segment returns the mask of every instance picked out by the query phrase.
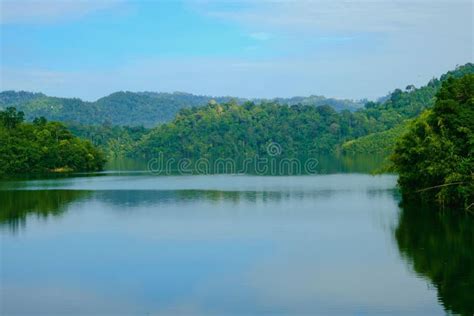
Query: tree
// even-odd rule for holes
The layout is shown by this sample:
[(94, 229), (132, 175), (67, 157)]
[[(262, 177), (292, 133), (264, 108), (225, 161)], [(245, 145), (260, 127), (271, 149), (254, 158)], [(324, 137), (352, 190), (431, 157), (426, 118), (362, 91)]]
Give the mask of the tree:
[(0, 111), (0, 121), (6, 128), (11, 129), (15, 128), (16, 126), (24, 121), (24, 112), (19, 112), (13, 107), (9, 107), (4, 111)]
[(88, 141), (82, 140), (72, 135), (63, 124), (56, 122), (47, 122), (45, 118), (36, 119), (33, 124), (23, 122), (23, 113), (11, 107), (5, 111), (0, 111), (1, 122), (0, 127), (0, 175), (7, 175), (41, 173), (56, 171), (92, 171), (101, 170), (105, 162), (103, 154)]
[(391, 158), (399, 175), (399, 184), (405, 197), (409, 199), (420, 199), (428, 203), (434, 202), (444, 206), (467, 206), (474, 202), (474, 133), (473, 129), (474, 115), (474, 74), (469, 74), (459, 78), (450, 78), (445, 81), (437, 95), (437, 99), (433, 109), (426, 111), (416, 120), (412, 123), (408, 133), (404, 135), (396, 145), (394, 153)]

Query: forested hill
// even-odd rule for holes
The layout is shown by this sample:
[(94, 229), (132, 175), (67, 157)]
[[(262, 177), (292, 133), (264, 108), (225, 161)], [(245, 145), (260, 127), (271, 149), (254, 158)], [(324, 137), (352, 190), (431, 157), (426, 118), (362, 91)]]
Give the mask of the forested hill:
[(102, 152), (95, 147), (88, 141), (76, 137), (60, 123), (47, 121), (43, 118), (35, 119), (33, 123), (23, 123), (24, 117), (23, 112), (18, 112), (13, 108), (9, 108), (4, 111), (0, 111), (0, 177), (16, 175), (55, 172), (90, 171), (101, 170), (105, 162)]
[(401, 89), (396, 89), (381, 102), (377, 103), (369, 102), (365, 105), (365, 109), (358, 111), (364, 114), (373, 124), (371, 124), (375, 129), (368, 132), (369, 136), (359, 138), (346, 142), (342, 147), (344, 152), (358, 154), (383, 153), (387, 153), (392, 150), (396, 140), (399, 137), (406, 131), (406, 120), (417, 117), (426, 109), (430, 108), (434, 105), (436, 98), (436, 94), (440, 89), (442, 84), (449, 78), (459, 78), (474, 73), (474, 64), (468, 63), (443, 75), (438, 79), (433, 79), (426, 85), (419, 88), (412, 86), (407, 86), (403, 92)]
[(323, 96), (312, 95), (308, 97), (275, 98), (271, 99), (259, 99), (247, 100), (257, 104), (268, 103), (276, 103), (282, 105), (290, 105), (288, 106), (296, 105), (319, 106), (327, 105), (331, 107), (337, 111), (341, 111), (345, 110), (354, 111), (363, 107), (368, 100), (357, 100), (343, 99), (327, 98)]
[(425, 111), (409, 125), (407, 130), (402, 137), (397, 140), (391, 159), (399, 176), (399, 182), (404, 198), (420, 200), (428, 204), (436, 202), (443, 207), (450, 206), (472, 208), (474, 200), (474, 131), (473, 127), (474, 117), (474, 74), (469, 74), (457, 79), (451, 78), (445, 81), (437, 95), (436, 101), (433, 107)]
[(304, 105), (282, 106), (274, 102), (259, 104), (248, 102), (242, 105), (233, 102), (221, 104), (213, 102), (206, 106), (181, 110), (173, 121), (159, 126), (143, 137), (133, 153), (144, 156), (152, 156), (161, 153), (169, 157), (182, 158), (204, 157), (209, 158), (246, 157), (256, 155), (266, 155), (269, 144), (278, 143), (281, 148), (281, 154), (286, 157), (311, 156), (336, 150), (346, 141), (374, 133), (386, 131), (406, 122), (406, 120), (417, 117), (421, 112), (433, 105), (435, 97), (443, 82), (452, 77), (457, 78), (470, 73), (474, 73), (474, 65), (469, 63), (443, 75), (440, 79), (434, 79), (420, 89), (409, 85), (404, 91), (397, 89), (382, 103), (368, 102), (364, 108), (354, 112), (348, 111), (337, 112), (330, 106), (320, 106), (316, 107)]
[[(99, 125), (103, 124), (123, 126), (154, 126), (159, 123), (170, 121), (181, 108), (203, 105), (207, 103), (213, 98), (204, 96), (197, 96), (185, 93), (117, 92), (93, 102), (87, 102), (77, 98), (66, 98), (52, 97), (39, 93), (5, 91), (0, 93), (0, 108), (14, 107), (18, 110), (24, 112), (27, 120), (32, 120), (37, 117), (44, 117), (49, 120), (88, 125)], [(229, 102), (230, 98), (215, 98), (221, 102)]]
[[(138, 126), (153, 127), (160, 123), (168, 122), (172, 120), (180, 109), (205, 105), (213, 100), (219, 103), (224, 103), (234, 99), (238, 104), (242, 104), (248, 100), (242, 98), (202, 96), (179, 92), (171, 93), (139, 92), (117, 92), (93, 102), (88, 102), (75, 98), (67, 98), (51, 97), (40, 93), (5, 91), (0, 93), (0, 110), (12, 107), (24, 112), (27, 120), (32, 120), (37, 117), (43, 116), (49, 120), (90, 125), (99, 125), (105, 123), (121, 126)], [(348, 109), (353, 110), (363, 106), (363, 101), (342, 100), (327, 98), (320, 96), (309, 96), (311, 97), (277, 98), (275, 102), (288, 105), (301, 104), (316, 106), (327, 104), (338, 110)], [(253, 101), (260, 104), (266, 100), (257, 99)]]

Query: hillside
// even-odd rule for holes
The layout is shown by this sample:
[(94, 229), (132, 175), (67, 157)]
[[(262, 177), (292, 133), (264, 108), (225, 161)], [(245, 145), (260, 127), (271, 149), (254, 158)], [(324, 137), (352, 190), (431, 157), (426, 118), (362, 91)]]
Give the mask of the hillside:
[[(138, 126), (153, 127), (158, 124), (171, 121), (180, 109), (205, 105), (213, 100), (219, 103), (224, 103), (233, 100), (239, 104), (243, 104), (248, 99), (229, 97), (216, 97), (195, 95), (181, 92), (169, 93), (141, 92), (117, 92), (93, 102), (88, 102), (75, 98), (64, 98), (52, 97), (39, 93), (5, 91), (0, 93), (0, 110), (9, 107), (14, 107), (25, 113), (27, 121), (42, 116), (50, 120), (88, 125), (100, 125), (104, 123), (121, 126)], [(338, 110), (348, 109), (355, 110), (364, 104), (360, 101), (329, 99), (319, 96), (284, 98), (275, 99), (276, 103), (289, 105), (300, 104), (316, 106), (327, 104)], [(262, 103), (267, 101), (263, 99), (255, 99), (254, 103)]]
[(240, 105), (234, 102), (220, 104), (214, 103), (203, 107), (181, 110), (177, 116), (172, 122), (161, 125), (154, 129), (139, 142), (134, 154), (147, 157), (163, 153), (169, 157), (182, 158), (210, 158), (247, 157), (258, 155), (267, 155), (266, 148), (271, 143), (279, 143), (282, 147), (282, 153), (286, 156), (293, 156), (303, 154), (314, 154), (320, 151), (328, 151), (338, 142), (342, 132), (340, 118), (335, 110), (328, 106), (284, 106), (274, 103), (267, 103), (259, 105), (250, 102)]
[(398, 181), (405, 199), (420, 199), (428, 204), (436, 202), (440, 206), (471, 207), (474, 200), (474, 132), (473, 128), (474, 116), (474, 73), (457, 79), (450, 78), (444, 82), (437, 96), (435, 105), (411, 123), (407, 131), (396, 143), (391, 159), (394, 165), (394, 169), (399, 175)]
[(438, 79), (433, 79), (426, 85), (419, 88), (412, 86), (407, 86), (404, 91), (397, 89), (386, 97), (382, 98), (383, 102), (368, 102), (363, 110), (356, 112), (362, 114), (370, 121), (374, 123), (373, 126), (376, 131), (375, 133), (367, 133), (367, 136), (361, 136), (355, 139), (345, 142), (342, 146), (342, 152), (352, 154), (361, 154), (382, 153), (387, 154), (391, 152), (395, 144), (396, 139), (402, 135), (408, 128), (408, 120), (419, 116), (424, 110), (433, 106), (436, 100), (436, 95), (444, 82), (450, 78), (459, 78), (465, 75), (474, 73), (474, 64), (468, 63), (455, 69), (443, 75)]
[(346, 110), (354, 111), (358, 109), (363, 108), (367, 100), (353, 100), (343, 99), (327, 98), (323, 96), (313, 95), (307, 97), (276, 98), (270, 99), (258, 99), (248, 100), (257, 104), (266, 103), (270, 103), (285, 104), (290, 106), (294, 105), (298, 105), (317, 106), (327, 105), (331, 107), (337, 111), (341, 111)]
[[(183, 93), (117, 92), (93, 102), (85, 102), (79, 99), (58, 98), (36, 93), (5, 91), (0, 94), (0, 109), (11, 105), (24, 112), (28, 121), (41, 116), (53, 120), (65, 122), (75, 135), (90, 140), (111, 155), (151, 156), (163, 151), (175, 157), (216, 156), (246, 156), (254, 154), (265, 155), (267, 144), (276, 142), (282, 146), (283, 156), (308, 155), (338, 151), (367, 154), (389, 152), (396, 138), (403, 133), (406, 121), (414, 118), (434, 104), (435, 96), (441, 85), (449, 77), (457, 78), (467, 73), (474, 73), (474, 65), (469, 63), (449, 72), (419, 88), (412, 86), (396, 90), (378, 102), (366, 102), (365, 106), (353, 111), (362, 104), (353, 101), (329, 99), (318, 96), (249, 101), (227, 97), (214, 98)], [(141, 125), (150, 127), (165, 123), (151, 130), (137, 127)]]
[(397, 139), (402, 136), (407, 129), (409, 124), (409, 120), (385, 131), (380, 132), (376, 132), (353, 140), (348, 141), (342, 144), (341, 149), (343, 153), (355, 155), (358, 154), (379, 154), (386, 155), (393, 151), (395, 144)]
[(22, 174), (28, 174), (54, 172), (87, 171), (94, 171), (101, 170), (105, 162), (102, 152), (95, 147), (88, 141), (76, 137), (59, 122), (48, 122), (44, 119), (38, 119), (31, 123), (25, 123), (23, 112), (18, 112), (13, 108), (9, 108), (4, 111), (0, 111), (0, 177)]
[(365, 140), (367, 144), (358, 147), (379, 153), (378, 145), (383, 144), (385, 148), (392, 146), (391, 142), (400, 134), (406, 121), (417, 116), (427, 108), (432, 106), (442, 83), (449, 78), (457, 78), (467, 73), (474, 73), (474, 64), (466, 64), (436, 79), (431, 80), (427, 85), (419, 88), (409, 86), (404, 91), (397, 89), (382, 103), (368, 102), (363, 109), (352, 112), (347, 110), (339, 112), (328, 106), (307, 106), (303, 105), (283, 106), (275, 102), (257, 104), (249, 101), (241, 106), (234, 102), (220, 104), (213, 103), (203, 107), (181, 110), (172, 122), (159, 126), (143, 137), (131, 154), (150, 157), (161, 153), (169, 157), (182, 158), (203, 157), (207, 158), (248, 157), (254, 155), (264, 156), (268, 154), (266, 150), (268, 145), (276, 142), (281, 148), (281, 157), (310, 156), (338, 150), (343, 143), (366, 135), (392, 130), (381, 134), (384, 138), (373, 136)]

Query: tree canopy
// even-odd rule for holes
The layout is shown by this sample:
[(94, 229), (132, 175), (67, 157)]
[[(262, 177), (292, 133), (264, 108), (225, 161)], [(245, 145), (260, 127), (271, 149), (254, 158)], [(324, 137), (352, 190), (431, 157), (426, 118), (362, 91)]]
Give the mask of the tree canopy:
[(243, 157), (266, 154), (266, 147), (270, 143), (278, 143), (281, 147), (283, 157), (312, 156), (342, 150), (346, 152), (363, 153), (373, 153), (388, 152), (392, 150), (396, 140), (406, 129), (407, 121), (416, 117), (425, 110), (432, 107), (442, 83), (457, 78), (467, 73), (474, 73), (474, 64), (466, 64), (442, 76), (440, 80), (434, 78), (425, 86), (418, 88), (411, 86), (405, 91), (397, 89), (381, 102), (368, 102), (365, 107), (354, 112), (346, 110), (339, 112), (328, 106), (317, 106), (298, 104), (288, 106), (273, 102), (258, 103), (248, 102), (241, 105), (236, 102), (219, 103), (213, 102), (206, 106), (182, 109), (172, 121), (157, 127), (144, 136), (129, 154), (143, 156), (148, 156), (162, 153), (169, 157), (183, 158), (200, 157)]
[(33, 123), (23, 123), (24, 113), (17, 112), (15, 108), (8, 108), (4, 111), (0, 111), (0, 175), (25, 174), (55, 171), (92, 171), (101, 170), (105, 162), (103, 154), (88, 141), (77, 138), (62, 124), (57, 122), (49, 122), (43, 118), (35, 119)]
[[(232, 97), (218, 97), (195, 95), (188, 93), (177, 92), (173, 93), (135, 92), (124, 91), (116, 92), (92, 102), (83, 101), (77, 98), (64, 98), (52, 97), (39, 93), (4, 91), (0, 93), (0, 108), (15, 107), (26, 114), (26, 119), (30, 120), (42, 116), (50, 120), (86, 125), (101, 125), (105, 123), (117, 126), (137, 126), (154, 127), (159, 124), (171, 121), (179, 111), (184, 108), (203, 106), (213, 100), (219, 103), (226, 103), (232, 100), (242, 105), (247, 99)], [(276, 98), (272, 102), (289, 105), (300, 104), (316, 106), (323, 105), (329, 105), (337, 110), (354, 110), (363, 107), (363, 101), (343, 100), (316, 96), (308, 97)], [(268, 101), (263, 99), (254, 99), (254, 103), (263, 103)]]
[(474, 201), (474, 133), (473, 129), (474, 115), (474, 74), (469, 74), (459, 78), (448, 78), (443, 84), (437, 95), (437, 99), (433, 108), (424, 112), (421, 116), (412, 123), (408, 132), (398, 141), (391, 159), (399, 176), (399, 183), (405, 196), (409, 198), (420, 198), (427, 202), (436, 202), (441, 205), (454, 206), (467, 206)]

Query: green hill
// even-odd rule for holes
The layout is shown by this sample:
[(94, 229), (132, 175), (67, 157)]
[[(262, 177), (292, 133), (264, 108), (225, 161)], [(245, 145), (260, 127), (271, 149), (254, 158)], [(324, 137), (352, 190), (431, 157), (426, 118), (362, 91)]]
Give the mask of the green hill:
[(409, 121), (407, 121), (385, 131), (373, 133), (356, 139), (348, 141), (342, 144), (341, 148), (343, 153), (355, 155), (356, 154), (377, 154), (386, 155), (392, 152), (396, 142), (398, 138), (402, 136), (405, 131), (407, 130)]
[(407, 130), (408, 124), (407, 120), (417, 117), (426, 109), (431, 108), (434, 104), (436, 100), (436, 94), (440, 89), (443, 82), (450, 78), (459, 78), (465, 75), (474, 73), (474, 64), (469, 63), (455, 69), (443, 75), (438, 79), (432, 79), (427, 85), (417, 88), (408, 85), (404, 91), (397, 89), (394, 91), (381, 103), (369, 102), (365, 105), (365, 109), (357, 112), (363, 115), (369, 121), (375, 132), (346, 142), (342, 146), (342, 151), (346, 153), (355, 154), (363, 154), (380, 153), (387, 154), (391, 152), (395, 144), (396, 139), (400, 136)]
[(365, 107), (354, 112), (345, 110), (337, 113), (331, 106), (313, 106), (303, 105), (283, 106), (275, 102), (258, 104), (251, 102), (240, 105), (235, 102), (219, 104), (214, 102), (202, 107), (181, 110), (173, 121), (159, 126), (143, 137), (131, 153), (143, 156), (151, 156), (162, 153), (170, 157), (184, 158), (195, 157), (245, 157), (253, 155), (266, 155), (266, 146), (271, 143), (278, 143), (284, 156), (313, 155), (335, 151), (345, 142), (366, 136), (357, 147), (356, 140), (343, 148), (352, 147), (358, 151), (366, 151), (379, 152), (392, 146), (396, 137), (400, 135), (407, 120), (417, 117), (421, 112), (432, 106), (442, 83), (449, 78), (457, 78), (467, 73), (474, 73), (474, 65), (469, 63), (443, 75), (440, 79), (433, 79), (425, 86), (418, 88), (409, 85), (404, 91), (397, 89), (382, 103), (368, 102)]
[(101, 170), (105, 162), (103, 154), (89, 142), (75, 137), (59, 122), (48, 122), (43, 118), (37, 119), (32, 123), (23, 122), (24, 116), (22, 112), (18, 112), (13, 108), (9, 108), (4, 111), (0, 111), (0, 176), (8, 175), (70, 171), (92, 171)]
[(399, 176), (398, 180), (404, 197), (412, 199), (421, 199), (428, 203), (436, 202), (442, 206), (458, 206), (471, 207), (474, 200), (474, 132), (473, 128), (474, 118), (474, 74), (470, 74), (460, 78), (450, 78), (444, 82), (438, 93), (434, 107), (426, 111), (411, 124), (407, 132), (397, 142), (391, 159)]
[[(229, 97), (219, 97), (203, 96), (177, 92), (173, 93), (138, 92), (117, 92), (93, 102), (88, 102), (75, 98), (64, 98), (52, 97), (39, 93), (4, 91), (0, 93), (0, 108), (14, 107), (25, 113), (27, 121), (42, 116), (50, 120), (88, 125), (100, 125), (104, 123), (121, 126), (138, 126), (153, 127), (158, 124), (171, 121), (181, 109), (206, 105), (212, 100), (223, 103), (233, 100), (239, 104), (243, 104), (248, 99)], [(355, 110), (363, 106), (362, 101), (329, 99), (319, 96), (309, 96), (311, 97), (278, 98), (275, 102), (288, 105), (301, 104), (316, 106), (327, 104), (338, 110), (348, 109)], [(267, 102), (263, 99), (255, 99), (256, 103)]]

